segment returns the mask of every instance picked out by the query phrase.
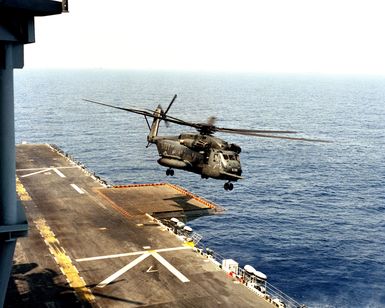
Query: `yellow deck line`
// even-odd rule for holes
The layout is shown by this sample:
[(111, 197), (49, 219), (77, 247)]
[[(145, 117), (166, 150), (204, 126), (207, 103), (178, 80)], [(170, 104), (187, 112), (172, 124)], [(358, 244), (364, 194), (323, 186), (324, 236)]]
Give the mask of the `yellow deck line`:
[(59, 242), (44, 219), (41, 218), (34, 221), (36, 226), (44, 240), (60, 269), (65, 276), (69, 284), (75, 291), (80, 300), (85, 301), (92, 302), (96, 300), (90, 289), (86, 285), (84, 280), (79, 274), (77, 268), (73, 265), (70, 257), (66, 255), (66, 253), (63, 247), (61, 247)]
[(21, 182), (20, 181), (18, 177), (16, 175), (16, 190), (19, 197), (21, 201), (28, 201), (32, 200), (32, 199)]

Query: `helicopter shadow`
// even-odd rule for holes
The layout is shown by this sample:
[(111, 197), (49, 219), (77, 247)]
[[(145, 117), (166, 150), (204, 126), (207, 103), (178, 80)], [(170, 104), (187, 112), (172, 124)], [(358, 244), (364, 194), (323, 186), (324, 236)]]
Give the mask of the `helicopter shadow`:
[(184, 217), (186, 221), (190, 221), (199, 217), (209, 215), (211, 214), (211, 209), (206, 208), (208, 207), (203, 207), (198, 201), (191, 197), (187, 196), (176, 196), (174, 197), (164, 198), (163, 201), (173, 202), (176, 207), (180, 208), (180, 211), (176, 211), (174, 212), (168, 213), (168, 216), (173, 213), (178, 214), (173, 216), (182, 216)]
[[(45, 307), (49, 306), (62, 307), (83, 307), (81, 308), (93, 307), (92, 303), (81, 300), (76, 296), (76, 288), (71, 287), (67, 282), (63, 282), (60, 278), (61, 274), (49, 268), (42, 268), (36, 263), (30, 263), (16, 264), (14, 263), (11, 276), (9, 281), (7, 293), (4, 305), (5, 308), (22, 307)], [(91, 289), (94, 296), (100, 298), (120, 302), (124, 304), (139, 305), (144, 305), (145, 303), (117, 296), (111, 295), (105, 292), (101, 292), (95, 288), (96, 284), (86, 285), (86, 287)], [(118, 280), (110, 284), (117, 284), (124, 280)]]

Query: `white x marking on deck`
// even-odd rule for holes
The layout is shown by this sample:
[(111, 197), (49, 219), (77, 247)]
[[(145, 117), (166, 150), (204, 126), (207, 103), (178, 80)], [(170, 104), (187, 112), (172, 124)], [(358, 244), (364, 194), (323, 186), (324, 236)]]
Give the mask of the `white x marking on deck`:
[[(42, 173), (48, 172), (52, 170), (53, 171), (59, 176), (63, 178), (67, 177), (62, 173), (62, 172), (58, 170), (59, 168), (62, 169), (68, 169), (68, 167), (50, 167), (48, 168), (37, 168), (40, 169), (40, 170), (27, 174), (20, 176), (20, 178), (30, 177), (31, 176)], [(16, 171), (33, 170), (37, 170), (34, 168), (30, 169), (19, 169)]]
[(123, 257), (129, 256), (138, 255), (140, 256), (138, 257), (105, 279), (96, 286), (101, 289), (107, 285), (144, 260), (151, 255), (156, 259), (164, 266), (181, 281), (184, 283), (191, 281), (187, 277), (180, 272), (171, 264), (164, 258), (158, 252), (173, 251), (178, 250), (193, 249), (190, 247), (176, 247), (174, 248), (167, 248), (155, 250), (142, 251), (110, 255), (85, 258), (76, 259), (77, 262), (93, 261), (98, 260)]

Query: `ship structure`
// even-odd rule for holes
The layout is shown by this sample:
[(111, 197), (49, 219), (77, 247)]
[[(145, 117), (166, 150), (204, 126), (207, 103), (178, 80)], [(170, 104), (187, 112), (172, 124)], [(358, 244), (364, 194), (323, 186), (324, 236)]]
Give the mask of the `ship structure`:
[(220, 307), (297, 307), (299, 304), (269, 284), (266, 275), (250, 266), (241, 267), (235, 260), (222, 258), (212, 250), (205, 246), (201, 236), (185, 224), (190, 217), (218, 213), (224, 209), (178, 186), (165, 183), (135, 185), (111, 186), (56, 147), (45, 144), (38, 145), (24, 144), (15, 146), (14, 115), (13, 69), (24, 67), (23, 45), (35, 42), (34, 17), (58, 14), (68, 11), (68, 1), (38, 0), (1, 0), (0, 5), (0, 307)]
[(222, 258), (212, 250), (204, 245), (204, 239), (187, 225), (190, 218), (204, 214), (219, 214), (224, 209), (178, 186), (166, 183), (111, 186), (58, 148), (50, 145), (23, 144), (16, 147), (17, 194), (29, 220), (29, 236), (18, 240), (5, 307), (19, 306), (86, 307), (239, 307), (291, 307), (300, 305), (279, 293), (268, 283), (265, 275), (249, 266), (242, 267), (234, 260)]

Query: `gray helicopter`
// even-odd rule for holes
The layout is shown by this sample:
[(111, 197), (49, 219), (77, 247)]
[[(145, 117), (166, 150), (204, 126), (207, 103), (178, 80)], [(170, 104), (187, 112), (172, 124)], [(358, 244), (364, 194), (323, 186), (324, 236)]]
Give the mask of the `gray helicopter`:
[[(212, 135), (216, 132), (245, 135), (250, 136), (294, 140), (305, 141), (326, 142), (328, 141), (277, 135), (275, 134), (295, 134), (295, 131), (275, 130), (258, 130), (244, 129), (224, 128), (215, 126), (215, 117), (210, 117), (207, 123), (198, 123), (188, 122), (168, 115), (169, 110), (176, 99), (178, 95), (175, 95), (165, 111), (164, 111), (160, 105), (154, 110), (150, 110), (134, 108), (126, 108), (107, 104), (88, 99), (84, 99), (84, 101), (125, 111), (138, 114), (144, 116), (150, 132), (147, 137), (148, 142), (147, 147), (154, 143), (157, 147), (159, 155), (158, 164), (168, 168), (165, 175), (170, 176), (174, 176), (174, 169), (179, 169), (200, 174), (203, 179), (213, 178), (227, 181), (224, 185), (225, 190), (233, 190), (233, 183), (243, 178), (240, 159), (241, 147), (236, 144), (228, 142)], [(166, 123), (173, 123), (184, 126), (192, 127), (196, 129), (199, 133), (182, 133), (178, 136), (158, 136), (159, 124), (162, 120)], [(153, 118), (152, 124), (150, 125), (148, 118)]]

